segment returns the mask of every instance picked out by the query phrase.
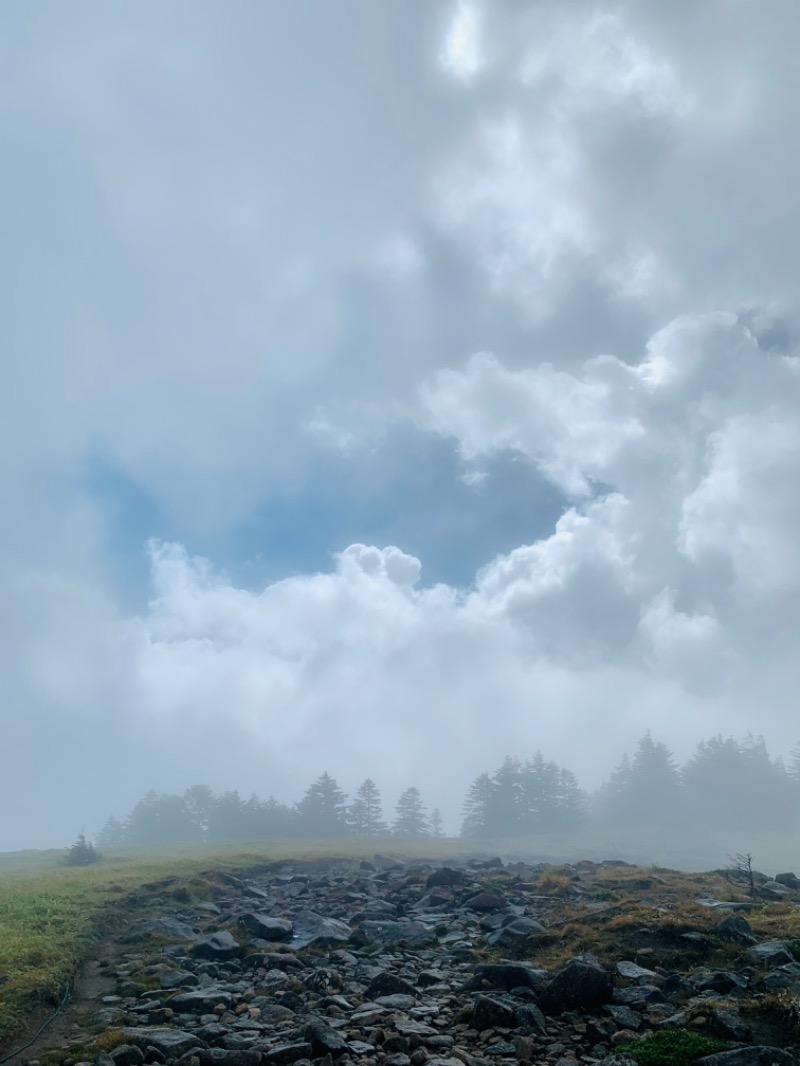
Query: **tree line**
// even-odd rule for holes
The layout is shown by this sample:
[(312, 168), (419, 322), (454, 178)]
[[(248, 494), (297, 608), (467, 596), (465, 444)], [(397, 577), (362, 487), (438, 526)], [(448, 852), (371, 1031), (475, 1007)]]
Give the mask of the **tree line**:
[[(694, 830), (780, 830), (796, 827), (800, 813), (800, 745), (792, 754), (788, 764), (769, 755), (763, 738), (750, 735), (741, 740), (719, 735), (702, 742), (684, 766), (679, 766), (669, 748), (646, 733), (631, 756), (626, 753), (605, 782), (591, 795), (582, 788), (575, 774), (537, 752), (527, 760), (508, 756), (494, 772), (483, 771), (470, 785), (463, 803), (460, 836), (483, 840), (570, 833), (584, 827), (647, 828), (666, 832), (690, 824)], [(195, 785), (179, 796), (148, 792), (124, 820), (109, 818), (96, 840), (99, 846), (144, 845), (203, 842), (315, 839), (351, 835), (359, 837), (442, 837), (443, 819), (437, 808), (429, 812), (418, 787), (404, 789), (389, 820), (385, 820), (381, 792), (371, 777), (365, 780), (350, 799), (327, 771), (316, 779), (298, 802), (287, 806), (274, 798), (242, 797), (235, 790), (216, 795), (208, 785)]]
[(360, 785), (351, 803), (332, 775), (325, 772), (313, 782), (299, 802), (291, 806), (280, 803), (272, 795), (264, 801), (254, 794), (244, 800), (235, 789), (216, 795), (208, 785), (194, 785), (181, 795), (159, 794), (151, 789), (123, 821), (109, 817), (98, 836), (98, 846), (153, 845), (179, 843), (311, 839), (346, 836), (377, 837), (391, 834), (398, 837), (443, 836), (442, 817), (437, 808), (428, 812), (418, 788), (412, 786), (403, 791), (396, 805), (391, 823), (384, 820), (382, 798), (378, 786), (369, 777)]

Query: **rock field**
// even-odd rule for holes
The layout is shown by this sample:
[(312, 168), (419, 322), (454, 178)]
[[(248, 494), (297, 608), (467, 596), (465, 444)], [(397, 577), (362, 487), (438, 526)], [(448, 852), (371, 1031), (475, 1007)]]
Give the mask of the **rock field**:
[[(118, 1066), (177, 1063), (190, 1066), (468, 1066), (629, 1062), (623, 1047), (661, 1030), (684, 1029), (723, 1039), (729, 1049), (701, 1060), (709, 1066), (793, 1063), (800, 1040), (794, 1030), (800, 973), (791, 942), (756, 937), (746, 914), (752, 904), (704, 898), (691, 900), (696, 921), (677, 920), (683, 901), (670, 879), (620, 863), (577, 863), (554, 874), (539, 867), (495, 859), (442, 865), (376, 857), (370, 861), (332, 860), (276, 864), (236, 876), (216, 871), (187, 888), (179, 878), (144, 887), (131, 902), (127, 927), (116, 935), (112, 950), (95, 956), (93, 993), (85, 995), (77, 1025), (62, 1033), (58, 1062)], [(800, 906), (798, 887), (787, 874), (769, 890), (780, 906)], [(51, 1048), (34, 1048), (27, 1062), (54, 1062)], [(590, 952), (580, 953), (581, 929)]]

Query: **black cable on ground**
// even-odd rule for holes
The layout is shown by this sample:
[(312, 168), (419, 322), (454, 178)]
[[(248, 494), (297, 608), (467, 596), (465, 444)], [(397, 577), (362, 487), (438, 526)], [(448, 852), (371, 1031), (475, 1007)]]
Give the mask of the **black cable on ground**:
[(0, 1066), (14, 1058), (33, 1045), (39, 1037), (61, 1012), (67, 1001), (70, 990), (70, 984), (68, 981), (66, 987), (62, 1000), (55, 1011), (40, 1027), (31, 1039), (25, 1044), (11, 1053), (6, 1055), (0, 1059)]

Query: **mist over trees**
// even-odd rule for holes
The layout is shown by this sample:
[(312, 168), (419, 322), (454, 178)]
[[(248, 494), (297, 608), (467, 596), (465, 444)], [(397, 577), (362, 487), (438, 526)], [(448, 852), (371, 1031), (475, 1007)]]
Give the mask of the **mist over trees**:
[[(590, 796), (573, 773), (537, 752), (526, 760), (508, 755), (494, 772), (483, 771), (468, 786), (461, 810), (460, 837), (480, 841), (522, 840), (597, 830), (648, 830), (669, 834), (689, 825), (694, 833), (733, 830), (749, 833), (794, 829), (800, 821), (800, 744), (785, 761), (769, 755), (763, 738), (750, 734), (740, 740), (719, 735), (701, 742), (684, 766), (679, 766), (669, 748), (648, 733), (640, 739), (633, 754), (624, 753), (601, 787)], [(96, 842), (101, 847), (237, 841), (268, 841), (353, 837), (437, 838), (445, 835), (444, 820), (438, 809), (428, 810), (419, 787), (409, 786), (399, 795), (390, 820), (385, 817), (381, 791), (373, 778), (367, 777), (350, 798), (327, 771), (312, 782), (298, 801), (287, 806), (273, 796), (244, 798), (234, 789), (216, 795), (208, 785), (196, 784), (180, 795), (148, 792), (124, 819), (108, 818)]]

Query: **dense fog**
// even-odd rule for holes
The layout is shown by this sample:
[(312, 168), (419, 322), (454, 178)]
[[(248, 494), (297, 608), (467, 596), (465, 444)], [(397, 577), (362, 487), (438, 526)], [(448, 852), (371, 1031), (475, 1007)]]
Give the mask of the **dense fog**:
[(301, 816), (308, 791), (327, 773), (341, 792), (344, 829), (366, 779), (382, 793), (381, 820), (393, 827), (401, 795), (413, 789), (441, 832), (474, 840), (572, 835), (573, 847), (689, 863), (772, 839), (790, 867), (797, 828), (800, 548), (800, 261), (798, 4), (708, 3), (444, 0), (393, 2), (86, 5), (46, 1), (1, 6), (0, 357), (5, 379), (0, 394), (0, 850), (68, 846), (81, 831), (96, 839), (110, 816), (124, 827), (148, 796), (201, 836), (211, 831), (183, 810), (196, 785), (253, 814), (248, 836), (312, 832)]

